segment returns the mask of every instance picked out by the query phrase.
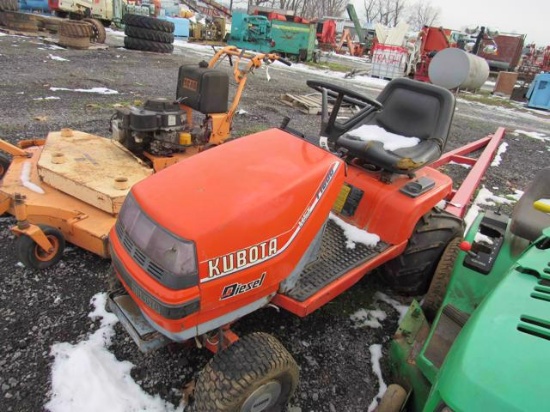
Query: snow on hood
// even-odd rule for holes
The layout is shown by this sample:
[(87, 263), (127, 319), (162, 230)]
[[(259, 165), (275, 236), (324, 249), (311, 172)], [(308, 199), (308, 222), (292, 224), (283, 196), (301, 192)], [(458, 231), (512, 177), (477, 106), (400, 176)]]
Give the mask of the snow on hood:
[(363, 125), (358, 128), (350, 131), (346, 135), (358, 138), (364, 141), (377, 141), (382, 142), (385, 150), (393, 151), (399, 149), (412, 147), (416, 145), (420, 142), (420, 139), (416, 137), (407, 137), (395, 134), (387, 131), (381, 127), (376, 125)]

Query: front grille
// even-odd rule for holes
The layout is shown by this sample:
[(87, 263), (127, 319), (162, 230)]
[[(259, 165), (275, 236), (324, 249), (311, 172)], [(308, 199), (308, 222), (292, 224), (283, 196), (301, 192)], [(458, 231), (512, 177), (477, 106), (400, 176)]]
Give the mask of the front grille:
[(139, 266), (149, 275), (164, 284), (164, 279), (172, 274), (150, 260), (137, 246), (127, 234), (120, 221), (117, 221), (116, 226), (116, 232), (120, 241), (128, 253)]
[(140, 286), (130, 275), (116, 256), (114, 251), (111, 246), (110, 249), (114, 269), (116, 272), (124, 282), (129, 290), (133, 292), (144, 304), (165, 318), (173, 320), (184, 318), (192, 313), (199, 311), (200, 307), (200, 301), (198, 297), (183, 304), (177, 305), (169, 305), (162, 302), (157, 299)]

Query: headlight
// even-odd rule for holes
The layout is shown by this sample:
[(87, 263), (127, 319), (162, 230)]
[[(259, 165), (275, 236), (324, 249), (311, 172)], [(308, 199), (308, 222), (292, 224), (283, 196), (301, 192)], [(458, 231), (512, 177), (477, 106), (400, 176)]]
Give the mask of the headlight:
[[(184, 286), (181, 282), (176, 280), (177, 286), (167, 278), (179, 277), (192, 277), (196, 285), (197, 271), (196, 255), (194, 243), (177, 237), (166, 230), (151, 220), (139, 207), (133, 196), (129, 195), (126, 199), (119, 215), (119, 222), (122, 226), (125, 234), (140, 252), (136, 253), (130, 252), (136, 261), (153, 276), (169, 287), (178, 288), (191, 286), (186, 281)], [(157, 275), (154, 268), (150, 270), (144, 267), (145, 262), (150, 260), (172, 275), (165, 279), (161, 279), (165, 274)], [(128, 248), (127, 242), (121, 241), (124, 245)], [(140, 253), (145, 256), (139, 257)], [(140, 259), (145, 261), (140, 263)]]

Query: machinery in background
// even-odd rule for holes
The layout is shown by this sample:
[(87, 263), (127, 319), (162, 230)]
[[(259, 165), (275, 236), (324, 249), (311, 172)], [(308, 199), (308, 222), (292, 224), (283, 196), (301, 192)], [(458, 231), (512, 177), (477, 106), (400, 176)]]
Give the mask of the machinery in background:
[(316, 28), (314, 23), (295, 22), (295, 17), (290, 21), (281, 19), (279, 14), (271, 13), (267, 16), (261, 15), (254, 15), (234, 12), (232, 19), (231, 33), (228, 39), (228, 44), (236, 46), (240, 48), (257, 51), (265, 53), (278, 53), (285, 56), (294, 58), (300, 61), (308, 61), (312, 60), (314, 56), (316, 36)]
[(415, 79), (420, 81), (429, 82), (428, 70), (431, 62), (436, 53), (446, 48), (452, 47), (449, 40), (450, 30), (439, 27), (424, 26), (421, 30), (414, 44), (414, 48), (410, 55), (409, 64), (409, 68)]

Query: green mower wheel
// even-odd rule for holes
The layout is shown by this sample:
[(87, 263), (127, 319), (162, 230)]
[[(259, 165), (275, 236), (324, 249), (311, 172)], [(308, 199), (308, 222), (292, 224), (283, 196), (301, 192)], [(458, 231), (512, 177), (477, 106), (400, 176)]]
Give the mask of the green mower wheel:
[(380, 402), (376, 410), (378, 412), (397, 412), (401, 411), (402, 407), (405, 402), (407, 397), (407, 393), (405, 389), (401, 386), (396, 384), (389, 385)]
[(200, 373), (197, 380), (195, 391), (195, 399), (192, 409), (197, 412), (207, 412), (216, 411), (220, 412), (239, 411), (245, 412), (276, 411), (282, 411), (291, 397), (298, 384), (299, 374), (298, 366), (292, 356), (276, 338), (266, 333), (253, 333), (239, 340), (214, 356)]
[(31, 237), (24, 235), (19, 236), (16, 242), (16, 248), (17, 256), (19, 259), (26, 267), (40, 270), (48, 268), (57, 263), (62, 257), (65, 246), (65, 240), (63, 235), (58, 229), (44, 225), (38, 225), (42, 230), (52, 245), (52, 250), (48, 251), (41, 248)]
[(422, 302), (422, 308), (426, 318), (429, 322), (433, 321), (444, 299), (447, 288), (459, 251), (459, 245), (462, 240), (462, 237), (456, 237), (451, 240), (445, 249), (438, 263), (428, 290)]

